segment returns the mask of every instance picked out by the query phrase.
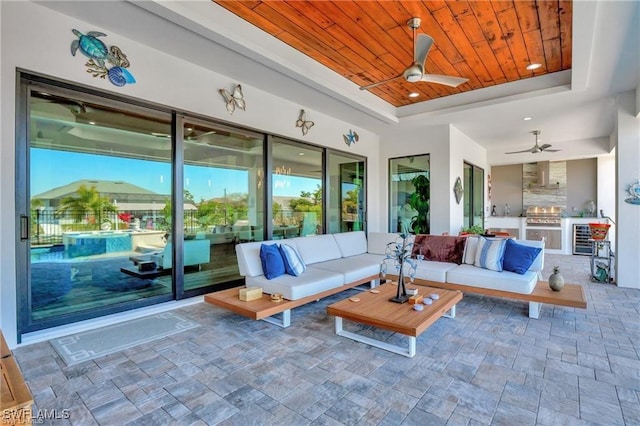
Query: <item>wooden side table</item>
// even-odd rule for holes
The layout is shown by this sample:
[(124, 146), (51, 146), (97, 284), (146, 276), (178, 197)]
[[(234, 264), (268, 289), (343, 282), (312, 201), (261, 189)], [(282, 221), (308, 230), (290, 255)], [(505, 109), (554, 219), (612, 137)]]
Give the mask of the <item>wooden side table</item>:
[(32, 425), (31, 407), (33, 400), (31, 393), (25, 383), (16, 361), (8, 347), (0, 330), (0, 352), (1, 356), (0, 361), (0, 409), (2, 413), (1, 423), (11, 425)]

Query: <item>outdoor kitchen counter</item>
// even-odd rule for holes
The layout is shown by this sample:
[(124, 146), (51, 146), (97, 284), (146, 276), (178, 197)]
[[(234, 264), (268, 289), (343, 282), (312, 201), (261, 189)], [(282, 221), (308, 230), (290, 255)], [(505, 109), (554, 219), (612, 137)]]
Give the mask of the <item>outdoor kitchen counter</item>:
[[(526, 224), (526, 217), (500, 216), (490, 216), (485, 219), (485, 227), (491, 231), (506, 231), (518, 239), (537, 239), (541, 236), (545, 236), (549, 242), (548, 232), (553, 232), (549, 235), (554, 236), (553, 231), (556, 235), (553, 241), (554, 246), (559, 248), (546, 247), (544, 251), (553, 254), (560, 254), (571, 255), (573, 243), (573, 224), (586, 224), (594, 222), (599, 222), (606, 223), (604, 219), (592, 217), (570, 217), (562, 218), (560, 227), (555, 226), (533, 225)], [(612, 238), (613, 234), (610, 229), (608, 240)]]

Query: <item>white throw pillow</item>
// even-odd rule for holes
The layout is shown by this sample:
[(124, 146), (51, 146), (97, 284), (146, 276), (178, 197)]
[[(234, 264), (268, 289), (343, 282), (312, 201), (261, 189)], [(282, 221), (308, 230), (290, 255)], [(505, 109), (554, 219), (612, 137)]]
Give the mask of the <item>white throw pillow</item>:
[(479, 237), (476, 235), (466, 237), (466, 241), (463, 256), (463, 264), (475, 265), (475, 260), (478, 243)]
[(484, 237), (479, 237), (476, 252), (475, 263), (473, 265), (486, 269), (502, 272), (503, 270), (503, 257), (506, 245), (506, 239), (502, 238), (496, 239), (488, 239)]

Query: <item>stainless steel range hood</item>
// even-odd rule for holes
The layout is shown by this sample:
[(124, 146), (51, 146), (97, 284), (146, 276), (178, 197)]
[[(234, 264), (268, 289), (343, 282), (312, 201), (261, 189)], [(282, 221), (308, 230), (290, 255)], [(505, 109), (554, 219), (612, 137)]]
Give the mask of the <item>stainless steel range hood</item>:
[(536, 163), (537, 177), (537, 186), (544, 187), (548, 186), (549, 181), (550, 167), (550, 161), (540, 161)]

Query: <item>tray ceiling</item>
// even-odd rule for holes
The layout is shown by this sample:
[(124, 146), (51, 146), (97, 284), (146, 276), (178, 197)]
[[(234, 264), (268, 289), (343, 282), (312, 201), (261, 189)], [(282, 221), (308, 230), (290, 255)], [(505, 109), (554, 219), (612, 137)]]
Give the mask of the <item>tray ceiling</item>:
[[(357, 84), (366, 85), (397, 76), (412, 63), (413, 51), (412, 31), (407, 25), (408, 18), (419, 17), (423, 22), (418, 32), (430, 35), (435, 40), (426, 62), (426, 73), (443, 74), (468, 78), (468, 82), (455, 88), (423, 82), (410, 83), (402, 79), (373, 88), (371, 92), (392, 105), (398, 107), (482, 88), (570, 69), (572, 64), (572, 2), (551, 0), (517, 1), (236, 1), (214, 1), (219, 5)], [(525, 69), (531, 63), (540, 63), (541, 67), (533, 71)], [(417, 98), (408, 98), (410, 92), (420, 93)]]

